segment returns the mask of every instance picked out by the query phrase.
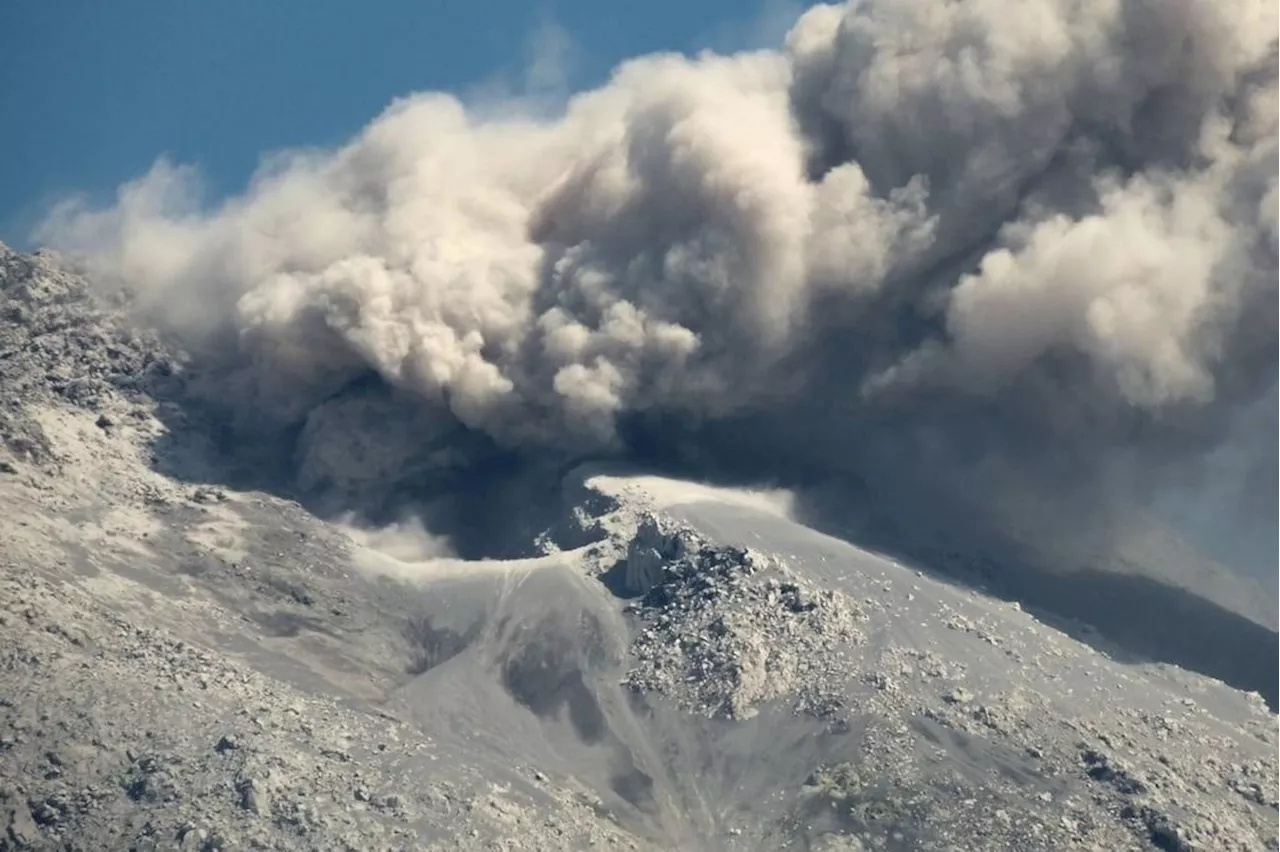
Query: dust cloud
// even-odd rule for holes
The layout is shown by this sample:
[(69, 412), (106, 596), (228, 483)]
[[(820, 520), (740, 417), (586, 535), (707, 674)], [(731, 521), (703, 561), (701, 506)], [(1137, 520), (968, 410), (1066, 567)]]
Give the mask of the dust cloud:
[[(1212, 503), (1193, 514), (1239, 516), (1274, 550), (1276, 522), (1277, 240), (1277, 7), (1261, 0), (872, 0), (806, 10), (778, 48), (727, 55), (648, 55), (621, 64), (604, 86), (572, 96), (556, 115), (469, 106), (450, 94), (420, 93), (397, 100), (341, 149), (272, 154), (242, 194), (204, 206), (195, 170), (161, 160), (102, 210), (68, 201), (41, 226), (38, 239), (75, 255), (103, 286), (128, 285), (147, 319), (183, 342), (200, 366), (200, 391), (232, 412), (243, 433), (297, 431), (301, 483), (356, 495), (414, 477), (465, 476), (504, 454), (565, 460), (589, 456), (664, 458), (785, 484), (841, 476), (906, 513), (958, 513), (966, 525), (1021, 525), (1037, 536), (1112, 539), (1135, 510)], [(1250, 554), (1243, 568), (1269, 575), (1274, 564)]]

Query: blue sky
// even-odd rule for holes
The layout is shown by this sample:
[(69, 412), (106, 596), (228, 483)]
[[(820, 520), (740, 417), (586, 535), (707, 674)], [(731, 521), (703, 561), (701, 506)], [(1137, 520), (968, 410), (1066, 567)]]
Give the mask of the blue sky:
[(492, 86), (518, 87), (536, 51), (554, 33), (566, 33), (571, 46), (562, 69), (572, 90), (599, 83), (620, 59), (657, 50), (731, 49), (773, 43), (796, 13), (797, 4), (784, 0), (744, 3), (739, 0), (646, 0), (642, 3), (601, 3), (596, 0), (562, 0), (532, 4), (498, 0), (130, 0), (6, 0), (0, 10), (0, 240), (29, 249), (28, 233), (52, 203), (74, 192), (99, 202), (110, 199), (117, 184), (143, 173), (160, 154), (200, 167), (215, 198), (242, 187), (261, 154), (284, 147), (338, 144), (348, 138), (396, 96), (427, 88), (465, 93)]

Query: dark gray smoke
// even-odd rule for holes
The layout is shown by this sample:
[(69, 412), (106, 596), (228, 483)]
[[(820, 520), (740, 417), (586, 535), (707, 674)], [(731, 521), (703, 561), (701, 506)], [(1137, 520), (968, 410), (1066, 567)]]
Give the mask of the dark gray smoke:
[(1216, 513), (1249, 506), (1274, 547), (1277, 348), (1277, 9), (1261, 0), (872, 0), (808, 10), (778, 50), (727, 56), (648, 56), (623, 64), (604, 87), (573, 97), (557, 118), (478, 115), (447, 94), (419, 94), (396, 102), (344, 149), (273, 157), (243, 195), (204, 211), (190, 171), (161, 162), (103, 211), (68, 204), (44, 225), (40, 238), (80, 253), (100, 280), (128, 282), (152, 318), (206, 359), (213, 396), (237, 412), (243, 429), (302, 429), (300, 471), (305, 482), (391, 482), (407, 472), (457, 468), (486, 446), (557, 455), (639, 453), (785, 480), (843, 476), (897, 511), (949, 511), (959, 527), (1020, 526), (1029, 535), (1112, 540), (1129, 510), (1212, 495)]

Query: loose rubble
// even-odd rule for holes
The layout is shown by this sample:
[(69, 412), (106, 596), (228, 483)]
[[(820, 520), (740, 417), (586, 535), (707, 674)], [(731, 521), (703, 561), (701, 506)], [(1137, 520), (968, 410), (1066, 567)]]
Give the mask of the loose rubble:
[[(573, 566), (576, 592), (596, 610), (566, 634), (578, 644), (527, 655), (551, 665), (587, 658), (597, 668), (555, 672), (577, 691), (541, 714), (503, 692), (503, 627), (481, 619), (446, 629), (421, 614), (446, 588), (364, 575), (353, 565), (351, 540), (289, 498), (217, 474), (219, 423), (183, 394), (193, 375), (185, 354), (129, 324), (119, 304), (95, 294), (56, 257), (0, 253), (0, 850), (458, 849), (947, 849), (1276, 850), (1276, 716), (1208, 679), (1110, 659), (1037, 622), (1031, 615), (968, 590), (943, 589), (904, 567), (868, 556), (838, 585), (811, 571), (815, 556), (733, 546), (635, 496), (567, 484), (559, 518), (528, 542), (529, 564), (490, 570), (496, 599), (520, 603), (537, 565)], [(477, 691), (460, 695), (461, 720), (409, 713), (416, 699), (460, 682)], [(512, 744), (544, 747), (542, 761), (511, 759)], [(633, 713), (627, 699), (664, 714)]]
[[(170, 473), (198, 469), (199, 455), (186, 450), (206, 444), (204, 413), (181, 406), (184, 354), (130, 326), (116, 304), (103, 300), (53, 254), (19, 255), (0, 245), (0, 601), (0, 850), (154, 850), (311, 849), (318, 850), (643, 848), (643, 844), (600, 816), (589, 792), (530, 767), (522, 774), (541, 777), (537, 801), (460, 767), (442, 778), (437, 761), (445, 760), (415, 726), (367, 705), (302, 687), (215, 643), (210, 629), (255, 630), (247, 615), (271, 610), (270, 628), (286, 637), (326, 619), (334, 632), (378, 615), (355, 615), (343, 572), (324, 568), (343, 553), (343, 538), (289, 502), (263, 494), (234, 494), (218, 483), (187, 484)], [(382, 631), (393, 641), (397, 616), (387, 613)], [(159, 567), (155, 576), (128, 567), (138, 561)], [(245, 530), (244, 517), (261, 518), (262, 528)]]
[(639, 693), (658, 692), (697, 714), (743, 720), (752, 717), (761, 703), (788, 698), (796, 710), (826, 716), (838, 710), (843, 683), (853, 669), (849, 653), (862, 639), (856, 627), (860, 615), (855, 605), (834, 591), (813, 589), (775, 560), (742, 549), (712, 546), (688, 529), (664, 534), (655, 515), (645, 516), (626, 556), (626, 575), (632, 590), (648, 585), (641, 598), (625, 608), (640, 623), (631, 650), (637, 663), (627, 672), (623, 683)]

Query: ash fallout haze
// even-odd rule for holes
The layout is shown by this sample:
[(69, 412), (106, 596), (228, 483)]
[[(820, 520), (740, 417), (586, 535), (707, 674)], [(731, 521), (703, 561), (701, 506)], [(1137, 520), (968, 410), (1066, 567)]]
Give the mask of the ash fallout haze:
[[(544, 807), (583, 834), (538, 839), (534, 848), (582, 848), (586, 838), (690, 849), (1040, 848), (1275, 849), (1275, 715), (1277, 696), (1277, 6), (1261, 0), (871, 0), (805, 8), (769, 4), (753, 25), (679, 19), (637, 30), (637, 54), (603, 73), (626, 38), (585, 39), (573, 16), (493, 24), (522, 48), (484, 68), (469, 52), (432, 80), (406, 73), (403, 93), (343, 142), (331, 138), (386, 77), (368, 20), (355, 83), (333, 84), (334, 122), (308, 140), (283, 131), (243, 189), (165, 153), (112, 193), (68, 194), (59, 177), (6, 212), (35, 227), (4, 238), (53, 251), (5, 255), (8, 477), (94, 451), (69, 441), (80, 409), (120, 456), (102, 475), (230, 491), (157, 522), (142, 502), (129, 524), (152, 530), (157, 577), (173, 554), (203, 547), (237, 570), (283, 528), (353, 555), (326, 574), (300, 555), (277, 583), (306, 614), (245, 617), (263, 634), (186, 640), (287, 688), (373, 701), (485, 779), (521, 790), (519, 760), (545, 760), (551, 786), (467, 836), (520, 839), (518, 814)], [(80, 397), (66, 391), (99, 355), (54, 353), (48, 335), (88, 341), (85, 352), (140, 352), (126, 382)], [(23, 836), (94, 838), (90, 816), (42, 822), (45, 804), (19, 782)], [(326, 848), (324, 817), (310, 835), (275, 794), (260, 810), (287, 848)], [(1198, 787), (1155, 753), (1213, 748), (1241, 750)], [(174, 581), (224, 615), (259, 607), (196, 574)], [(235, 513), (239, 543), (230, 547), (183, 512)], [(435, 800), (402, 821), (423, 846), (465, 842), (433, 835)], [(201, 828), (203, 839), (256, 835), (242, 808)], [(394, 679), (371, 675), (407, 635), (421, 653)], [(772, 713), (806, 746), (782, 755), (759, 739)], [(285, 52), (304, 51), (313, 20), (274, 23)], [(69, 511), (47, 483), (0, 501)], [(1074, 723), (1070, 707), (1107, 688), (1109, 717)], [(402, 612), (387, 584), (425, 589), (423, 611)], [(120, 427), (109, 400), (124, 400), (158, 431)], [(1161, 725), (1192, 694), (1200, 715), (1154, 732), (1124, 725)], [(366, 793), (358, 810), (394, 824), (399, 810)], [(196, 836), (155, 816), (136, 837)], [(914, 733), (909, 748), (868, 720), (893, 717)], [(1128, 754), (1079, 745), (1125, 730)], [(722, 43), (716, 51), (663, 52), (695, 37)], [(291, 82), (324, 110), (326, 90), (297, 79)], [(322, 677), (316, 642), (342, 658)], [(460, 775), (444, 799), (479, 796)], [(452, 738), (462, 717), (486, 745)], [(753, 823), (740, 808), (757, 797), (771, 802)], [(321, 614), (332, 612), (360, 612), (360, 629)], [(10, 59), (3, 86), (25, 87)], [(588, 809), (569, 790), (603, 796)], [(388, 64), (405, 59), (388, 34)], [(1043, 744), (1027, 740), (1044, 713)]]

